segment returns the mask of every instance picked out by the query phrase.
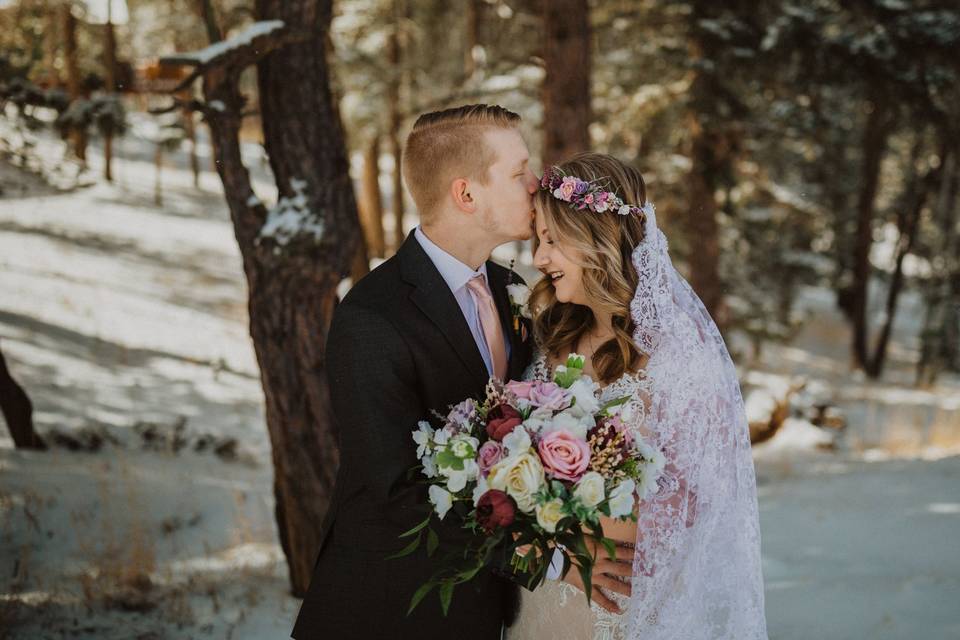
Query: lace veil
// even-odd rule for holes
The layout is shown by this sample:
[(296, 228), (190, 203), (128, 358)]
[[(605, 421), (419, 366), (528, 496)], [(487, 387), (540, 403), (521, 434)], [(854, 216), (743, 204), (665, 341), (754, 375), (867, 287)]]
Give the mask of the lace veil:
[(644, 388), (645, 422), (643, 430), (663, 452), (668, 461), (657, 490), (640, 505), (633, 576), (633, 593), (626, 613), (626, 638), (639, 640), (696, 639), (766, 639), (756, 483), (746, 419), (736, 371), (718, 329), (694, 291), (672, 265), (665, 235), (658, 229), (653, 206), (646, 206), (645, 238), (631, 255), (640, 280), (631, 307), (635, 343), (649, 357)]

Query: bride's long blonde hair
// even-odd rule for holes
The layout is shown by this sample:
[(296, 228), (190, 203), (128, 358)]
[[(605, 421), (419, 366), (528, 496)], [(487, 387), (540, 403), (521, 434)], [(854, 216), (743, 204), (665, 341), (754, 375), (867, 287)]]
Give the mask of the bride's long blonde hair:
[[(613, 211), (598, 213), (586, 209), (582, 210), (555, 198), (547, 190), (539, 189), (534, 200), (537, 213), (542, 216), (553, 240), (561, 247), (573, 249), (579, 256), (565, 254), (583, 269), (582, 285), (590, 307), (558, 301), (549, 278), (543, 278), (533, 287), (529, 307), (534, 310), (533, 325), (536, 338), (546, 353), (553, 357), (561, 356), (561, 350), (573, 348), (585, 333), (596, 324), (592, 308), (600, 309), (611, 315), (615, 336), (597, 348), (592, 358), (593, 367), (601, 382), (608, 384), (628, 372), (633, 373), (640, 367), (643, 357), (632, 338), (634, 328), (630, 313), (630, 303), (637, 287), (638, 277), (631, 260), (632, 251), (644, 238), (644, 213), (622, 216)], [(564, 175), (574, 176), (585, 181), (596, 181), (631, 205), (642, 206), (646, 203), (646, 189), (641, 173), (607, 154), (582, 153), (557, 166)], [(533, 247), (535, 253), (539, 245), (539, 238), (534, 234)]]

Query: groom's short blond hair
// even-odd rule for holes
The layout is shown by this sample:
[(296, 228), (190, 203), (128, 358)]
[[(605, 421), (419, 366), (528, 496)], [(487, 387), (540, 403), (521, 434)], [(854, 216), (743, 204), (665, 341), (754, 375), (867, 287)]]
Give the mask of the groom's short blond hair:
[(401, 164), (404, 181), (418, 209), (422, 222), (429, 222), (434, 216), (447, 193), (452, 181), (457, 178), (473, 179), (486, 184), (490, 167), (496, 160), (494, 152), (486, 143), (484, 134), (492, 128), (515, 129), (519, 127), (520, 116), (499, 105), (469, 105), (423, 114), (416, 121), (406, 141)]

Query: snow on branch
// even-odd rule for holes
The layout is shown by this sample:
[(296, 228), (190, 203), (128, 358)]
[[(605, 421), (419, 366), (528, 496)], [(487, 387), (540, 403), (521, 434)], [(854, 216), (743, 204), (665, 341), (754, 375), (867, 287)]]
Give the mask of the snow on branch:
[(237, 72), (250, 65), (254, 64), (273, 51), (291, 43), (308, 39), (313, 35), (310, 31), (285, 28), (284, 22), (280, 20), (268, 20), (254, 23), (239, 33), (225, 40), (214, 43), (202, 50), (177, 54), (160, 58), (161, 65), (194, 67), (193, 71), (169, 93), (176, 93), (190, 86), (193, 81), (210, 69), (221, 67)]
[(169, 56), (162, 59), (162, 64), (208, 65), (217, 58), (227, 54), (233, 50), (250, 45), (255, 38), (266, 35), (283, 28), (284, 24), (280, 19), (256, 22), (234, 36), (225, 40), (214, 43), (203, 49), (194, 52), (180, 53), (174, 56)]

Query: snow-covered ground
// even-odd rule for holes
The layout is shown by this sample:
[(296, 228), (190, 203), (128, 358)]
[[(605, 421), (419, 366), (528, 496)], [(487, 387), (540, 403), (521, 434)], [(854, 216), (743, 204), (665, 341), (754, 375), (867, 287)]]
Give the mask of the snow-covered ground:
[[(154, 205), (152, 150), (129, 139), (118, 144), (117, 181), (61, 193), (0, 162), (0, 343), (11, 369), (33, 398), (37, 428), (55, 447), (46, 453), (16, 451), (0, 428), (0, 638), (286, 638), (300, 604), (290, 594), (273, 518), (272, 472), (257, 368), (247, 331), (245, 283), (217, 176), (205, 170), (197, 190), (181, 153), (164, 172), (164, 206)], [(847, 330), (825, 293), (811, 289), (803, 297), (813, 319), (790, 346), (769, 346), (744, 375), (749, 385), (777, 387), (806, 376), (806, 394), (837, 404), (850, 423), (833, 452), (814, 447), (822, 431), (792, 418), (772, 440), (756, 447), (770, 637), (774, 639), (960, 638), (960, 548), (960, 383), (950, 376), (928, 391), (909, 388), (916, 309), (908, 306), (897, 328), (888, 378), (871, 384), (848, 374)], [(275, 193), (255, 147), (248, 148), (258, 194), (268, 202)], [(62, 158), (58, 142), (41, 139), (47, 158)], [(100, 151), (90, 146), (93, 178), (99, 175)]]

